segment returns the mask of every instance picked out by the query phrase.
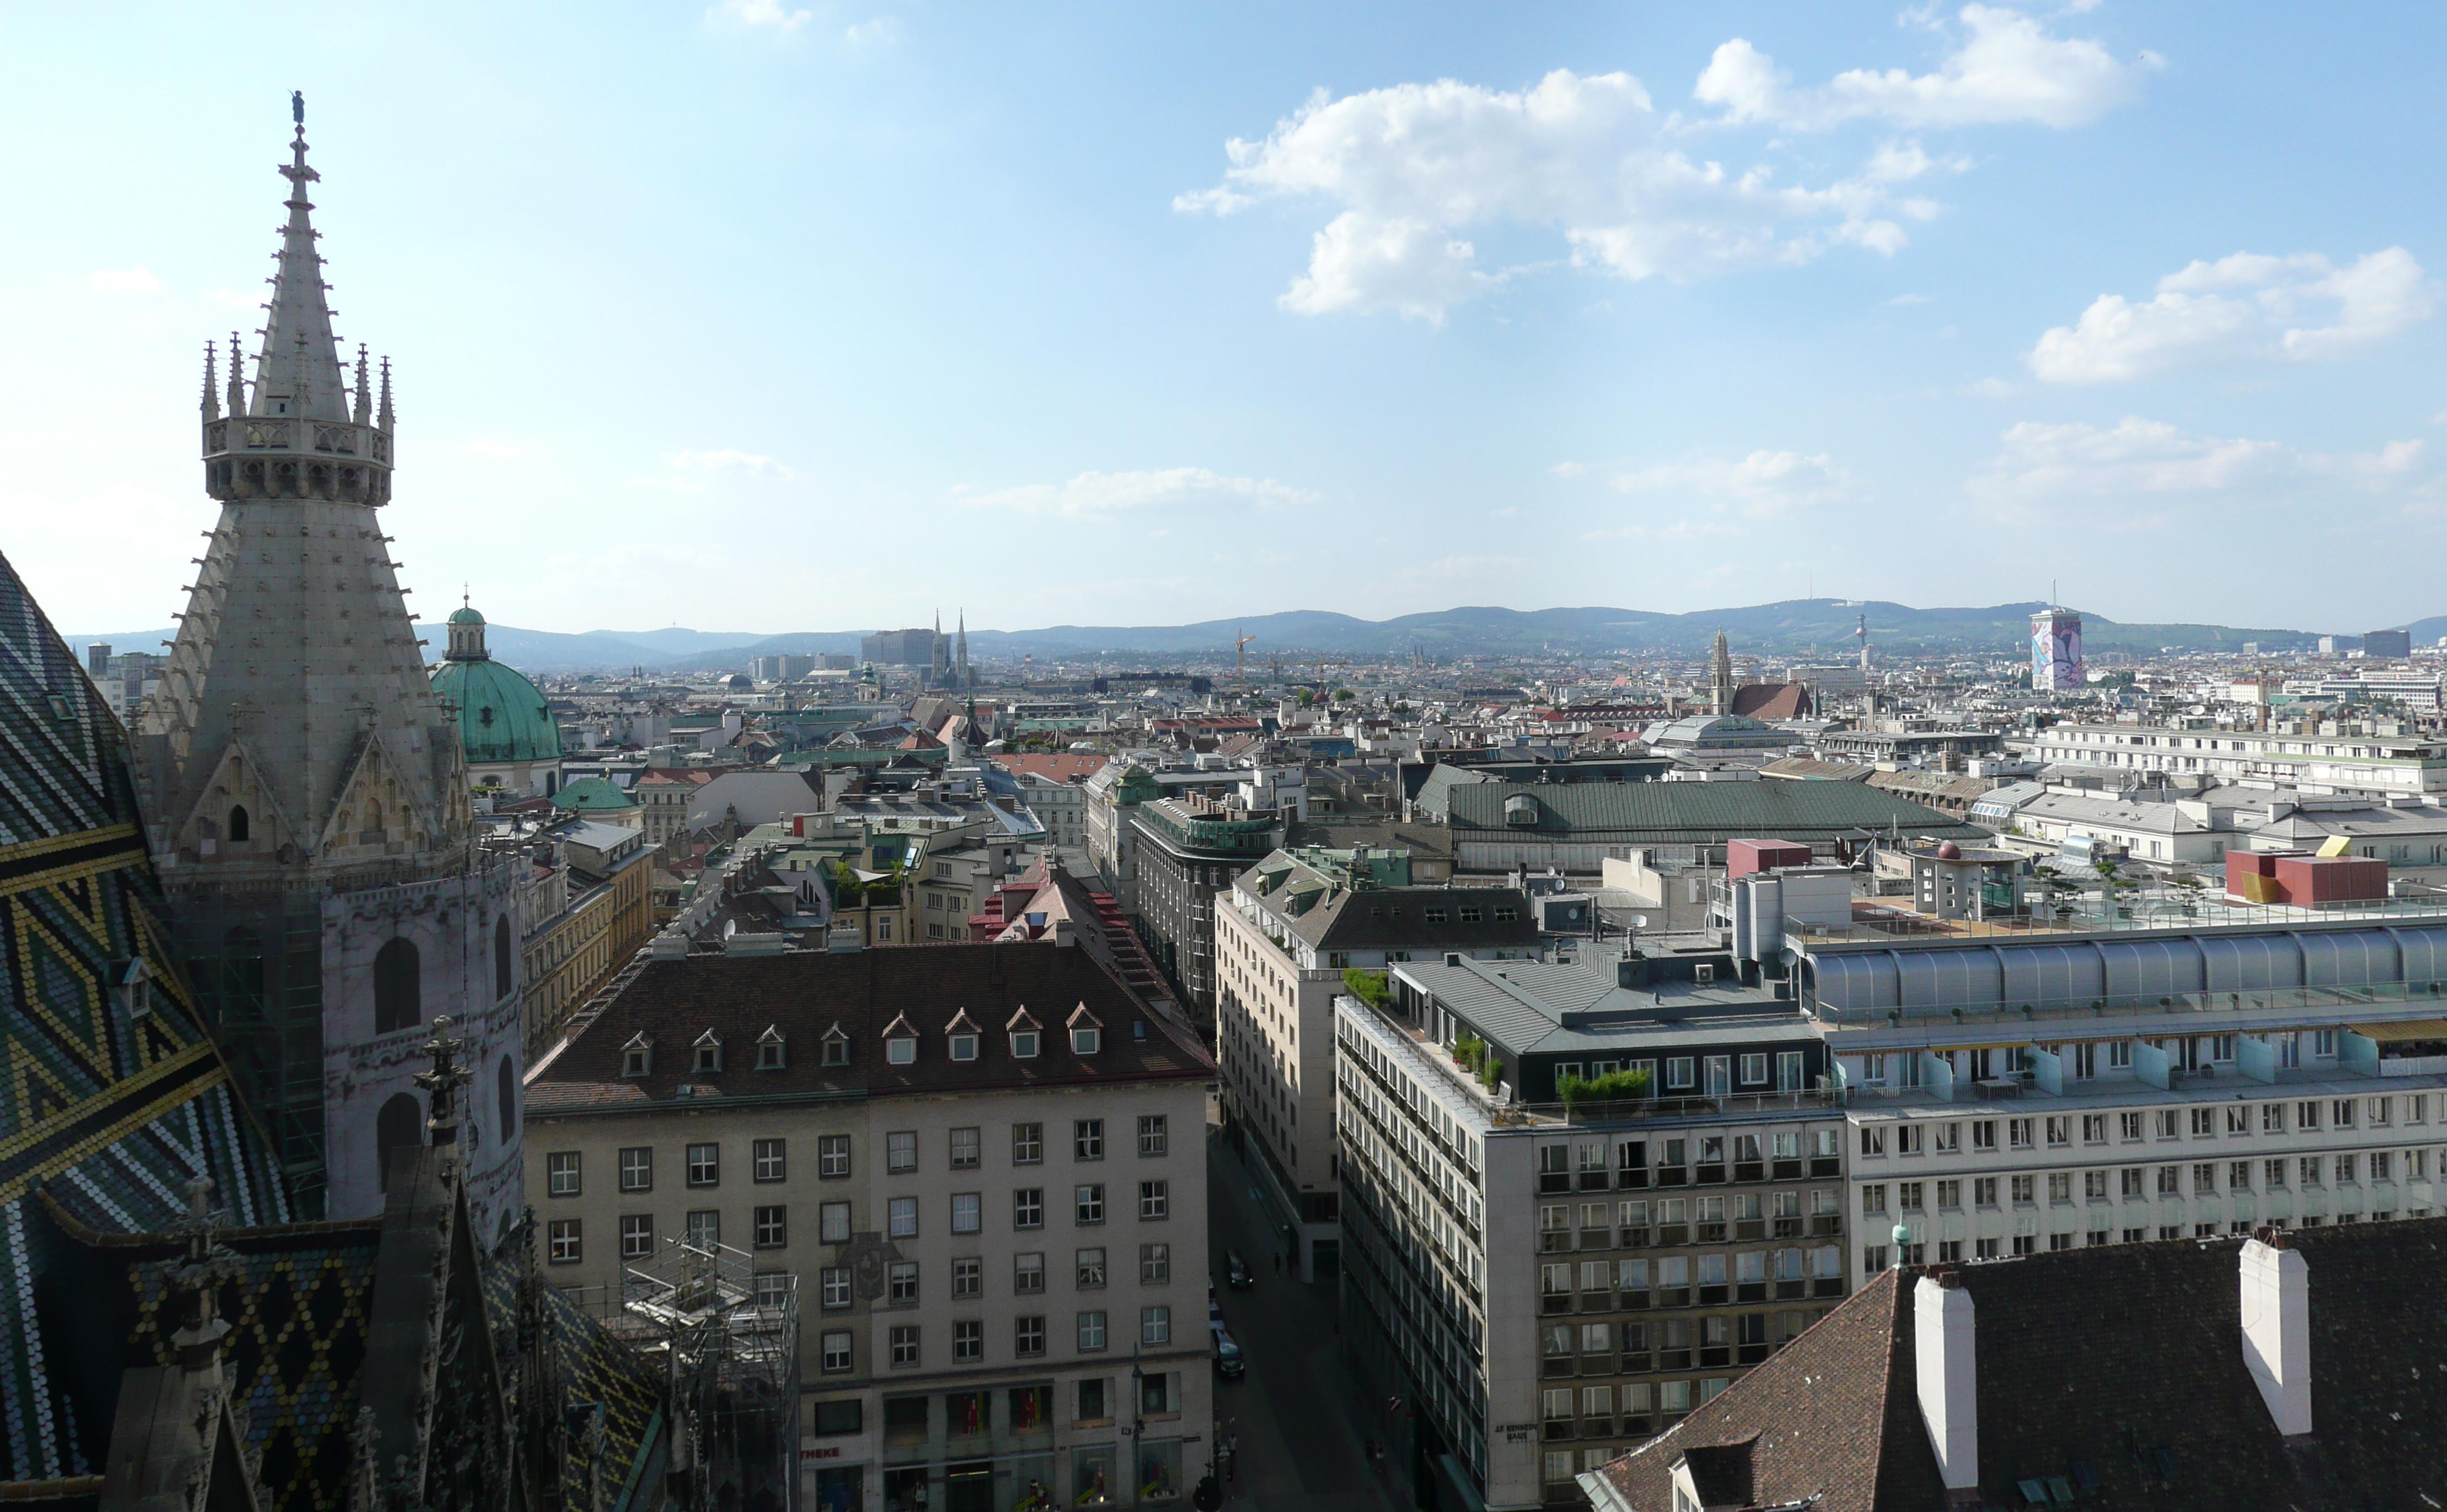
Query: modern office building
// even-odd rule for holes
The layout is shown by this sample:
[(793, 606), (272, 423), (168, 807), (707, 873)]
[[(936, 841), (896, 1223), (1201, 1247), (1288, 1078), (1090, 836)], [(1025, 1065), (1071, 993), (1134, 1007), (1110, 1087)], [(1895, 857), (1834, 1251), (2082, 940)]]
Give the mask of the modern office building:
[[(1403, 1482), (1428, 1504), (1521, 1508), (1578, 1503), (1576, 1477), (1673, 1424), (1800, 1332), (1843, 1294), (1842, 1108), (1822, 1084), (1825, 1050), (1788, 997), (1742, 982), (1729, 954), (1702, 947), (1646, 954), (1584, 945), (1568, 959), (1396, 965), (1392, 1006), (1381, 1011), (1348, 994), (1336, 1001), (1345, 1344), (1365, 1377), (1384, 1382), (1404, 1408), (1391, 1426)], [(1646, 1095), (1603, 1078), (1643, 1070)]]
[(1212, 799), (1193, 794), (1141, 802), (1128, 811), (1134, 856), (1133, 910), (1148, 950), (1205, 1034), (1213, 1034), (1216, 1015), (1215, 899), (1247, 865), (1277, 849), (1285, 836), (1281, 810), (1251, 807), (1236, 799)]
[(1504, 959), (1536, 955), (1540, 932), (1528, 898), (1517, 888), (1412, 886), (1410, 854), (1397, 848), (1277, 850), (1216, 896), (1217, 1045), (1226, 1126), (1259, 1155), (1260, 1188), (1278, 1225), (1290, 1274), (1311, 1279), (1334, 1274), (1338, 1256), (1334, 998), (1347, 992), (1346, 971), (1378, 972), (1412, 960), (1440, 961), (1450, 954)]
[(2196, 774), (2229, 783), (2274, 784), (2307, 796), (2416, 797), (2447, 792), (2447, 742), (2410, 733), (2267, 731), (2167, 726), (2068, 723), (2046, 728), (2026, 739), (2027, 751), (2036, 761), (2052, 765), (2104, 767), (2124, 775), (2137, 772)]

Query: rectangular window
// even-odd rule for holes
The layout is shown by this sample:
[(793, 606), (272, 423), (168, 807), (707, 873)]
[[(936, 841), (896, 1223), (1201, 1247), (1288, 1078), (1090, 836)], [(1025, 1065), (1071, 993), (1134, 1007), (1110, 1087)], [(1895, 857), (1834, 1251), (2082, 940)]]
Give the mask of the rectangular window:
[(951, 1294), (954, 1299), (976, 1299), (981, 1295), (982, 1259), (976, 1257), (956, 1257), (952, 1262)]
[(818, 1140), (818, 1177), (825, 1180), (847, 1179), (851, 1174), (851, 1138), (845, 1135), (821, 1135)]
[(1081, 1162), (1101, 1161), (1104, 1157), (1104, 1121), (1099, 1119), (1074, 1121), (1074, 1159)]
[(2008, 1119), (2009, 1145), (2017, 1150), (2033, 1148), (2035, 1121), (2027, 1117)]
[(980, 1163), (981, 1143), (981, 1130), (977, 1127), (958, 1127), (950, 1130), (949, 1158), (950, 1167), (955, 1170), (977, 1168)]
[(1075, 1222), (1081, 1226), (1100, 1224), (1104, 1221), (1104, 1187), (1100, 1184), (1081, 1184), (1075, 1188)]
[(920, 1364), (920, 1331), (917, 1325), (897, 1325), (890, 1329), (888, 1338), (889, 1360), (892, 1368), (914, 1368)]
[(758, 1182), (778, 1182), (787, 1179), (786, 1144), (784, 1139), (754, 1139), (751, 1147), (751, 1181)]
[(715, 1249), (720, 1244), (720, 1214), (718, 1210), (692, 1210), (685, 1215), (686, 1242), (692, 1247), (706, 1251)]
[(1763, 1053), (1749, 1053), (1739, 1057), (1739, 1073), (1742, 1086), (1759, 1086), (1765, 1084), (1767, 1079), (1768, 1056)]
[(846, 1331), (828, 1331), (822, 1334), (821, 1370), (826, 1373), (842, 1373), (852, 1370), (852, 1334)]
[(578, 1263), (582, 1257), (580, 1221), (577, 1219), (555, 1219), (548, 1222), (548, 1260), (554, 1264)]
[(1040, 1315), (1026, 1315), (1015, 1318), (1015, 1352), (1019, 1358), (1042, 1356), (1046, 1350), (1046, 1336), (1045, 1318)]
[(888, 1204), (888, 1233), (890, 1238), (916, 1238), (919, 1231), (918, 1199), (914, 1197), (890, 1198)]
[(631, 1214), (620, 1217), (620, 1253), (623, 1259), (646, 1257), (651, 1254), (653, 1247), (653, 1222), (651, 1215)]
[(891, 1174), (904, 1174), (916, 1171), (918, 1167), (918, 1134), (914, 1131), (897, 1131), (887, 1133), (887, 1172)]
[(1015, 1123), (1013, 1126), (1013, 1160), (1015, 1164), (1021, 1165), (1041, 1163), (1043, 1159), (1043, 1126), (1040, 1122)]
[(618, 1153), (618, 1185), (621, 1192), (643, 1192), (653, 1190), (653, 1152), (651, 1147), (622, 1147)]
[(954, 1193), (951, 1198), (950, 1216), (951, 1231), (955, 1234), (976, 1234), (981, 1229), (981, 1193)]
[(821, 1307), (827, 1310), (845, 1309), (852, 1304), (851, 1273), (847, 1267), (824, 1267), (819, 1269), (819, 1299)]
[(2033, 1204), (2035, 1178), (2026, 1174), (2010, 1177), (2010, 1196), (2014, 1205), (2026, 1206)]
[(1014, 1225), (1015, 1229), (1028, 1230), (1041, 1228), (1043, 1223), (1043, 1191), (1037, 1188), (1021, 1188), (1014, 1192)]
[(1170, 1336), (1170, 1310), (1168, 1306), (1149, 1306), (1141, 1308), (1141, 1342), (1143, 1346), (1160, 1346), (1168, 1344)]
[(1139, 1182), (1139, 1215), (1142, 1221), (1163, 1220), (1168, 1217), (1168, 1181), (1153, 1181)]
[(781, 1248), (787, 1246), (787, 1208), (781, 1205), (758, 1206), (753, 1209), (754, 1247), (762, 1249)]
[(712, 1143), (691, 1143), (686, 1146), (686, 1183), (692, 1187), (711, 1187), (719, 1184), (719, 1144)]
[(887, 1267), (886, 1302), (896, 1305), (915, 1305), (920, 1297), (920, 1266), (914, 1261), (891, 1262)]
[(1140, 1245), (1140, 1280), (1143, 1285), (1168, 1285), (1170, 1280), (1170, 1246), (1168, 1242), (1156, 1242)]
[(1167, 1115), (1140, 1115), (1137, 1121), (1139, 1155), (1143, 1158), (1157, 1158), (1166, 1156), (1168, 1152)]
[(1106, 1285), (1106, 1251), (1103, 1247), (1080, 1248), (1075, 1254), (1075, 1287), (1082, 1290), (1100, 1289)]
[(554, 1198), (580, 1196), (580, 1154), (573, 1152), (553, 1152), (547, 1155), (547, 1194)]
[(851, 1236), (851, 1203), (844, 1201), (822, 1203), (820, 1207), (820, 1241), (826, 1243), (847, 1243)]
[[(1107, 1314), (1102, 1311), (1083, 1311), (1077, 1314), (1077, 1348), (1084, 1352), (1102, 1351), (1107, 1346)], [(1099, 1382), (1082, 1382), (1083, 1414), (1085, 1409), (1086, 1388), (1092, 1385), (1097, 1389), (1097, 1394), (1101, 1399), (1103, 1383)]]

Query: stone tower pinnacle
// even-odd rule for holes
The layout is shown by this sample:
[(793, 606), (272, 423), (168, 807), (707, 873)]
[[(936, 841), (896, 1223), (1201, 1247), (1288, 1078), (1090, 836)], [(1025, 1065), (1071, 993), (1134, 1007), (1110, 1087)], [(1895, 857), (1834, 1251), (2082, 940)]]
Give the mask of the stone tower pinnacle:
[(1720, 628), (1715, 638), (1712, 662), (1712, 681), (1713, 713), (1720, 715), (1732, 714), (1735, 694), (1734, 680), (1728, 639)]

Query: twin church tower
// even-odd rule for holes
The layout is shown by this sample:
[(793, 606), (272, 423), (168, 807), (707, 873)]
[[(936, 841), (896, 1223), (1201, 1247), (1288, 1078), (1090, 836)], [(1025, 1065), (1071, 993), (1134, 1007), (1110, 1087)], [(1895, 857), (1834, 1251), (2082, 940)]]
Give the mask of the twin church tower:
[(432, 689), (380, 520), (392, 492), (394, 417), (388, 361), (376, 380), (361, 346), (351, 366), (334, 337), (309, 191), (314, 182), (298, 101), (277, 266), (250, 380), (234, 333), (225, 386), (208, 348), (200, 414), (206, 492), (219, 504), (159, 688), (133, 723), (131, 755), (156, 870), (204, 1013), (273, 1141), (303, 1217), (351, 1218), (378, 1213), (389, 1150), (425, 1140), (426, 1099), (416, 1084), (436, 1016), (447, 1013), (470, 1070), (462, 1135), (471, 1200), (489, 1237), (520, 1210), (520, 928), (510, 864), (477, 846), (458, 722)]

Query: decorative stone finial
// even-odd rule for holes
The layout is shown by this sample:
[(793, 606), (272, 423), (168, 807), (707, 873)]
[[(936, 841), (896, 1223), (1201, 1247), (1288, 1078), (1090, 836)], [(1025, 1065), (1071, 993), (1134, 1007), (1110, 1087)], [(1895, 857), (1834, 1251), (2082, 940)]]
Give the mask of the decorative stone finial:
[(389, 363), (387, 356), (380, 362), (380, 391), (376, 421), (377, 428), (388, 434), (392, 429), (394, 417)]
[(231, 333), (231, 349), (232, 356), (228, 380), (227, 407), (233, 418), (244, 414), (246, 407), (245, 388), (242, 374), (243, 351), (240, 342), (240, 333), (234, 330)]
[(302, 90), (293, 90), (292, 99), (293, 120), (298, 131), (302, 133), (304, 111)]
[(414, 1083), (427, 1092), (430, 1112), (427, 1122), (430, 1144), (436, 1148), (454, 1147), (458, 1143), (459, 1125), (458, 1090), (471, 1076), (457, 1061), (465, 1042), (450, 1035), (451, 1020), (447, 1015), (437, 1015), (433, 1022), (433, 1036), (422, 1048), (430, 1058), (430, 1069), (417, 1074)]
[(208, 342), (205, 349), (200, 409), (203, 419), (209, 421), (218, 418), (219, 414), (216, 363), (218, 348), (216, 343)]
[(239, 1277), (236, 1257), (217, 1242), (215, 1220), (209, 1207), (210, 1180), (199, 1174), (186, 1183), (189, 1212), (177, 1230), (186, 1240), (181, 1259), (166, 1266), (163, 1276), (168, 1304), (176, 1306), (180, 1327), (170, 1336), (180, 1367), (194, 1371), (217, 1368), (221, 1343), (231, 1327), (219, 1314), (218, 1288)]
[(353, 423), (360, 425), (370, 425), (371, 416), (371, 390), (370, 383), (368, 348), (361, 342), (355, 367), (355, 377), (352, 416)]

